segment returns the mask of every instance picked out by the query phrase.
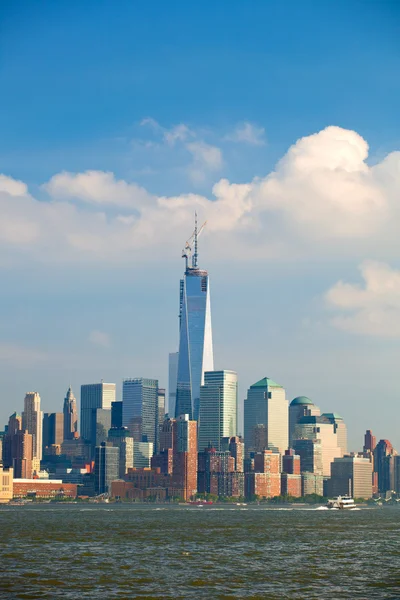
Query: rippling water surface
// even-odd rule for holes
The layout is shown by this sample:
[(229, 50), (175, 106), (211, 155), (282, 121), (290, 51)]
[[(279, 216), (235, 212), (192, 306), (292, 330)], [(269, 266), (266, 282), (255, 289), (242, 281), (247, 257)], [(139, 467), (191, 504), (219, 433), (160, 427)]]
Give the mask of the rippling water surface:
[(306, 599), (400, 598), (400, 509), (362, 510), (348, 512), (301, 509), (282, 509), (258, 507), (150, 507), (118, 505), (31, 506), (0, 508), (0, 597), (9, 599), (60, 598), (120, 599), (125, 598), (199, 598)]

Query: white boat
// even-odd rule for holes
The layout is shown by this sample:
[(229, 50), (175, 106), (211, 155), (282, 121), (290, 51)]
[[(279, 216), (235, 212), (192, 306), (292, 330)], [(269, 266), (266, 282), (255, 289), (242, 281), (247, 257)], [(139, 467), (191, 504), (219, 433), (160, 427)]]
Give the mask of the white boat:
[(328, 501), (327, 506), (327, 508), (332, 509), (352, 509), (356, 508), (356, 503), (355, 505), (354, 499), (349, 496), (339, 496)]

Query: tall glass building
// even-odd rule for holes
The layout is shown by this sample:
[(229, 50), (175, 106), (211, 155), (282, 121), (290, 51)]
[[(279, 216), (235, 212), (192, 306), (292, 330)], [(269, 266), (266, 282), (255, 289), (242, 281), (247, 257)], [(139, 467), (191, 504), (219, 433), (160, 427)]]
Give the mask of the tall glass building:
[(158, 380), (154, 379), (138, 378), (126, 379), (123, 382), (123, 426), (128, 428), (135, 442), (149, 442), (156, 445), (159, 417), (158, 411), (159, 391)]
[(224, 371), (208, 372), (205, 373), (205, 383), (201, 388), (200, 417), (198, 438), (199, 442), (199, 451), (203, 452), (210, 444), (218, 451), (222, 450), (222, 442), (223, 438), (229, 439), (237, 435), (237, 412), (238, 390), (237, 374), (233, 371), (223, 370)]
[(191, 249), (189, 240), (186, 244), (183, 255), (186, 259), (186, 268), (184, 276), (180, 283), (180, 334), (175, 414), (176, 418), (183, 414), (188, 414), (190, 419), (198, 420), (200, 401), (200, 388), (204, 383), (204, 371), (214, 371), (211, 318), (209, 280), (207, 271), (198, 268), (197, 259), (197, 220), (194, 235), (194, 252), (190, 267), (189, 262), (189, 256)]

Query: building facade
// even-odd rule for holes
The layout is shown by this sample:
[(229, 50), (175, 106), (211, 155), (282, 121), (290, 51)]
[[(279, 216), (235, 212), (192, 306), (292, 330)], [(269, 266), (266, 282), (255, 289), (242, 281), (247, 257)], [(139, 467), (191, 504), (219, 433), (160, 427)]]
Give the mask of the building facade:
[(119, 478), (119, 448), (115, 447), (111, 444), (107, 442), (103, 442), (100, 446), (96, 447), (95, 458), (95, 491), (97, 495), (111, 492), (111, 482)]
[(179, 353), (175, 352), (169, 354), (168, 373), (168, 404), (165, 410), (172, 419), (175, 415), (176, 403), (177, 379), (178, 367)]
[(106, 409), (111, 410), (112, 403), (115, 402), (116, 390), (116, 385), (113, 383), (102, 383), (90, 384), (81, 385), (81, 437), (90, 443), (95, 437), (95, 432), (92, 431), (93, 427), (93, 409)]
[(210, 444), (218, 450), (221, 450), (222, 439), (226, 437), (229, 438), (236, 436), (237, 432), (237, 403), (238, 399), (237, 374), (233, 371), (224, 370), (224, 371), (205, 372), (204, 377), (204, 384), (200, 390), (199, 434), (199, 451), (203, 450)]
[(0, 504), (4, 503), (8, 503), (13, 497), (13, 469), (10, 467), (4, 467), (2, 462), (0, 460)]
[(287, 402), (284, 388), (269, 378), (265, 377), (250, 387), (244, 405), (244, 430), (246, 449), (246, 453), (255, 451), (256, 445), (256, 433), (258, 429), (262, 428), (265, 440), (265, 448), (273, 446), (278, 448), (282, 455), (288, 447), (288, 400)]
[(180, 283), (180, 303), (179, 322), (180, 330), (175, 417), (188, 413), (190, 419), (198, 420), (200, 399), (200, 388), (204, 383), (204, 372), (214, 370), (209, 277), (207, 271), (198, 268), (197, 259), (197, 222), (194, 237), (195, 250), (189, 267), (189, 242), (185, 248), (184, 255), (186, 259), (186, 268), (184, 276)]
[(25, 397), (24, 402), (24, 410), (22, 414), (22, 428), (32, 435), (33, 441), (33, 460), (35, 469), (40, 470), (40, 461), (42, 457), (43, 444), (42, 439), (43, 413), (41, 410), (41, 401), (39, 393), (35, 392), (28, 392)]
[(193, 420), (192, 421), (187, 413), (186, 415), (180, 415), (176, 420), (176, 440), (173, 458), (173, 470), (174, 482), (176, 486), (184, 490), (184, 499), (188, 500), (197, 494), (197, 471), (198, 465), (197, 442), (197, 422)]
[(324, 477), (330, 477), (331, 471), (331, 464), (336, 457), (341, 457), (343, 453), (342, 449), (339, 445), (339, 440), (335, 424), (331, 420), (324, 416), (307, 416), (301, 418), (295, 428), (294, 438), (295, 436), (294, 448), (298, 439), (320, 440), (322, 453), (323, 473)]
[(133, 379), (127, 379), (123, 381), (123, 426), (128, 428), (135, 442), (151, 442), (155, 448), (158, 435), (158, 422), (159, 418), (158, 411), (159, 389), (157, 379), (135, 378)]
[(43, 444), (43, 454), (45, 451), (45, 449), (53, 445), (61, 445), (64, 439), (64, 413), (44, 413), (43, 418), (43, 434), (42, 438)]
[(308, 397), (304, 396), (298, 396), (291, 401), (289, 408), (289, 446), (291, 447), (294, 436), (295, 428), (298, 423), (302, 417), (307, 416), (320, 416), (320, 410)]
[(72, 387), (70, 386), (65, 397), (63, 407), (63, 413), (64, 417), (63, 422), (63, 441), (72, 439), (76, 436), (78, 428), (78, 423), (77, 408), (76, 399), (72, 390)]
[(134, 467), (134, 441), (132, 437), (130, 437), (129, 430), (124, 427), (112, 427), (108, 432), (108, 441), (115, 447), (119, 448), (119, 478), (123, 478), (127, 474), (129, 469)]
[(345, 495), (349, 495), (354, 498), (359, 498), (368, 499), (372, 497), (372, 465), (369, 459), (355, 455), (350, 455), (338, 458), (335, 458), (331, 466), (330, 495), (334, 496)]

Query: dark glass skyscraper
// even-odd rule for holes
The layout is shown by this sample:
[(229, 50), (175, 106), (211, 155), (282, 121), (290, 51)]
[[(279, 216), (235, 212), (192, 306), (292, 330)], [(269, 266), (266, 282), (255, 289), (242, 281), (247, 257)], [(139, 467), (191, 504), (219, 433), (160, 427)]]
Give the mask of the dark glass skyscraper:
[[(186, 243), (183, 256), (186, 260), (186, 268), (184, 276), (180, 283), (180, 335), (175, 416), (177, 417), (183, 414), (189, 414), (190, 419), (199, 420), (200, 387), (204, 382), (204, 371), (214, 371), (210, 300), (209, 279), (207, 271), (198, 268), (197, 259), (197, 241), (199, 233), (196, 220), (195, 230), (191, 239)], [(191, 257), (191, 242), (193, 238), (194, 244), (194, 253)], [(191, 266), (189, 266), (189, 258), (191, 258)]]

